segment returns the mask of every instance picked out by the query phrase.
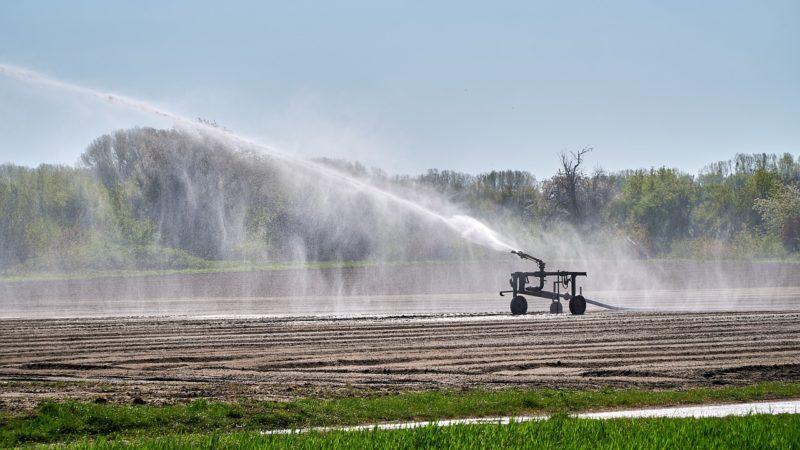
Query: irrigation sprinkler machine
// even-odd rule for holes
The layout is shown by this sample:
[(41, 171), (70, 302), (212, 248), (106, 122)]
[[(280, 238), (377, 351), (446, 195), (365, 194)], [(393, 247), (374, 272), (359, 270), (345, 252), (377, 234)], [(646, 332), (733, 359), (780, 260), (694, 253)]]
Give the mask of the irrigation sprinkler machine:
[[(521, 251), (511, 251), (523, 259), (535, 262), (538, 266), (538, 270), (534, 272), (512, 272), (510, 280), (511, 290), (500, 291), (500, 297), (510, 292), (513, 296), (510, 304), (511, 314), (516, 315), (526, 314), (528, 306), (525, 296), (533, 296), (552, 300), (550, 306), (550, 313), (558, 314), (563, 312), (562, 298), (568, 302), (568, 307), (571, 314), (576, 315), (581, 315), (585, 312), (587, 303), (602, 307), (607, 309), (618, 310), (623, 308), (616, 307), (592, 300), (586, 299), (582, 294), (582, 287), (577, 287), (577, 278), (587, 276), (587, 272), (561, 271), (546, 271), (544, 261)], [(554, 277), (552, 291), (544, 291), (547, 277)], [(538, 283), (531, 283), (530, 278), (538, 279)], [(561, 293), (562, 287), (565, 292)]]

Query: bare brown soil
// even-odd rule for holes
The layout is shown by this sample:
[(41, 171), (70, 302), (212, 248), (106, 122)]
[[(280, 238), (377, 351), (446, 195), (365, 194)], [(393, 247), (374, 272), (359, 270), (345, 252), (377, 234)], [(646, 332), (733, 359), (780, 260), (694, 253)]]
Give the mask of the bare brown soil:
[(214, 319), (122, 318), (0, 321), (0, 409), (26, 409), (47, 398), (68, 398), (129, 403), (138, 398), (148, 403), (165, 403), (200, 397), (222, 399), (286, 399), (305, 396), (331, 396), (444, 388), (563, 387), (635, 386), (653, 388), (670, 388), (749, 383), (771, 380), (800, 380), (800, 312), (761, 312), (665, 313), (593, 313), (582, 316), (536, 314), (520, 317), (489, 315), (438, 316), (409, 318), (331, 319)]

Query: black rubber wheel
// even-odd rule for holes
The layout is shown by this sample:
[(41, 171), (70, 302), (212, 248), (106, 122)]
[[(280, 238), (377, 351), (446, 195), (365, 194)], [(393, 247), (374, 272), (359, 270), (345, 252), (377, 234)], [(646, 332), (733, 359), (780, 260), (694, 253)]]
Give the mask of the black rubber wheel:
[(511, 313), (514, 315), (521, 315), (527, 313), (527, 300), (522, 296), (515, 296), (511, 301), (510, 305)]
[(563, 307), (562, 303), (557, 301), (553, 301), (550, 306), (550, 313), (553, 314), (561, 314), (563, 311)]
[(569, 304), (569, 308), (570, 312), (574, 315), (583, 315), (586, 309), (586, 303), (585, 299), (582, 295), (578, 295), (570, 299)]

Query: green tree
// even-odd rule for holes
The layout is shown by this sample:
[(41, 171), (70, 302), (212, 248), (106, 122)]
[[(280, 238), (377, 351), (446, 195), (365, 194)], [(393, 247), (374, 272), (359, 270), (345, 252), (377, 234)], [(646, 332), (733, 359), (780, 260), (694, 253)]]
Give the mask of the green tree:
[(691, 176), (679, 173), (676, 169), (661, 168), (634, 172), (623, 186), (621, 196), (611, 205), (611, 212), (618, 222), (625, 227), (639, 240), (649, 244), (653, 251), (668, 251), (674, 239), (687, 237), (690, 232), (690, 219), (697, 196), (697, 187)]
[(754, 209), (761, 214), (763, 221), (766, 226), (767, 230), (780, 236), (785, 247), (791, 251), (795, 251), (800, 250), (800, 190), (797, 186), (791, 185), (785, 185), (768, 198), (757, 199), (754, 205)]

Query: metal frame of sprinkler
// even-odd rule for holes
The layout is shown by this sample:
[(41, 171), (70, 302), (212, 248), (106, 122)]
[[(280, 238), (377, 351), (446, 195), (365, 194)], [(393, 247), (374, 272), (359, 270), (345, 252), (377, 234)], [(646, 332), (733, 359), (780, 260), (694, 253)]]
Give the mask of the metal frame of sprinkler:
[[(545, 271), (545, 262), (537, 258), (520, 251), (511, 251), (522, 259), (534, 261), (538, 266), (538, 272), (512, 272), (510, 282), (511, 290), (500, 291), (500, 297), (507, 293), (512, 293), (513, 297), (510, 306), (512, 314), (517, 315), (525, 314), (527, 310), (527, 301), (523, 295), (535, 296), (552, 300), (550, 307), (550, 313), (558, 314), (564, 311), (560, 299), (567, 300), (570, 312), (574, 315), (583, 315), (588, 303), (605, 309), (621, 311), (636, 311), (636, 308), (620, 307), (585, 298), (582, 294), (582, 287), (577, 287), (576, 280), (578, 276), (587, 276), (586, 272), (559, 271), (549, 272)], [(553, 291), (544, 291), (547, 276), (553, 276), (558, 278), (553, 284)], [(538, 286), (528, 286), (530, 277), (539, 278)], [(561, 294), (562, 287), (571, 291)]]
[[(559, 271), (545, 272), (545, 262), (521, 251), (511, 251), (522, 259), (534, 261), (538, 266), (538, 271), (532, 272), (512, 272), (510, 282), (511, 290), (500, 291), (500, 297), (509, 292), (513, 294), (510, 306), (512, 315), (519, 315), (527, 313), (527, 300), (523, 295), (535, 296), (552, 300), (549, 313), (558, 314), (563, 312), (562, 298), (568, 301), (569, 311), (574, 315), (581, 315), (585, 313), (587, 303), (611, 309), (617, 308), (584, 298), (582, 294), (582, 287), (576, 287), (576, 278), (582, 276), (587, 276), (587, 272)], [(553, 283), (553, 291), (544, 290), (547, 277), (557, 277)], [(538, 286), (529, 284), (529, 277), (539, 278)], [(561, 293), (562, 287), (570, 292)]]

